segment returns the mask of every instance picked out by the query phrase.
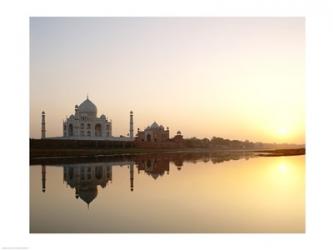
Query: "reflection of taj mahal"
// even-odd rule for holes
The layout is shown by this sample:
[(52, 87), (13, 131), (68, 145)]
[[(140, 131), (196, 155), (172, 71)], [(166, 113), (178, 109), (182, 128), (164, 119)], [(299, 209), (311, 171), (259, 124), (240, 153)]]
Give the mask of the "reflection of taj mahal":
[[(98, 196), (98, 186), (105, 188), (112, 183), (112, 168), (116, 167), (127, 166), (129, 169), (129, 181), (130, 191), (134, 191), (134, 167), (136, 163), (138, 174), (143, 171), (149, 176), (156, 180), (159, 176), (163, 176), (165, 173), (169, 174), (169, 166), (170, 160), (164, 159), (138, 159), (135, 163), (134, 161), (123, 162), (101, 163), (77, 164), (69, 164), (63, 166), (63, 180), (69, 187), (75, 190), (75, 198), (84, 201), (88, 206)], [(46, 166), (42, 164), (42, 192), (46, 192)]]
[[(98, 185), (101, 188), (105, 188), (111, 184), (113, 180), (113, 172), (123, 167), (127, 167), (129, 176), (128, 180), (130, 192), (134, 191), (135, 166), (137, 170), (136, 178), (145, 178), (145, 175), (139, 174), (142, 172), (149, 178), (157, 181), (168, 176), (170, 172), (170, 161), (178, 171), (182, 170), (184, 161), (189, 161), (193, 163), (199, 160), (206, 162), (210, 159), (213, 164), (231, 160), (237, 160), (243, 158), (247, 159), (251, 153), (239, 154), (234, 155), (229, 153), (222, 154), (218, 153), (204, 153), (200, 154), (196, 153), (188, 153), (182, 154), (177, 153), (173, 154), (163, 154), (154, 156), (140, 155), (133, 157), (128, 157), (108, 162), (72, 164), (67, 164), (63, 166), (63, 182), (72, 189), (74, 189), (73, 195), (76, 199), (80, 199), (88, 205), (98, 196)], [(42, 164), (41, 169), (42, 192), (45, 193), (47, 191), (46, 184), (47, 167)]]
[(112, 182), (112, 170), (111, 166), (106, 166), (102, 164), (95, 164), (97, 165), (81, 166), (64, 166), (64, 179), (70, 187), (75, 189), (75, 197), (80, 198), (88, 204), (96, 197), (98, 192), (97, 187), (98, 185), (105, 188), (109, 181)]
[(116, 165), (128, 165), (130, 169), (130, 183), (131, 191), (135, 190), (134, 189), (134, 172), (133, 170), (134, 166), (133, 162), (120, 163), (104, 163), (82, 164), (74, 164), (64, 165), (63, 169), (64, 173), (64, 180), (71, 188), (75, 189), (75, 197), (76, 199), (80, 198), (82, 200), (88, 205), (97, 197), (98, 191), (98, 186), (105, 188), (108, 184), (112, 183), (112, 168)]

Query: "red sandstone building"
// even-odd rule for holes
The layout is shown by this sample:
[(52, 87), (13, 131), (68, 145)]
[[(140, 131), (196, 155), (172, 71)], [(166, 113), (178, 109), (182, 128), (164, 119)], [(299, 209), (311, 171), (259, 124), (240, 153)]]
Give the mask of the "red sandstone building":
[(171, 146), (169, 147), (176, 146), (182, 146), (183, 144), (183, 136), (182, 136), (180, 131), (177, 132), (177, 135), (170, 139), (169, 130), (168, 126), (165, 130), (164, 126), (160, 125), (159, 125), (155, 122), (150, 126), (149, 126), (144, 130), (142, 131), (141, 132), (139, 128), (136, 136), (135, 139), (136, 144), (142, 146)]

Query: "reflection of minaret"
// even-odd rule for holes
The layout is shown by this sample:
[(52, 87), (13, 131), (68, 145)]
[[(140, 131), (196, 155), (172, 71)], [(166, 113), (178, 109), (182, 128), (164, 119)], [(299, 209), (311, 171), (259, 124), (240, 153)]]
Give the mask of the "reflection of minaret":
[(42, 192), (45, 192), (46, 190), (46, 169), (45, 165), (42, 165)]
[(46, 112), (42, 111), (42, 115), (41, 130), (41, 138), (44, 139), (46, 138), (46, 134), (45, 119), (45, 113)]
[(134, 165), (132, 162), (130, 165), (130, 183), (131, 191), (135, 190), (134, 189)]
[(112, 183), (112, 166), (108, 166), (107, 169), (107, 176), (108, 180)]
[(133, 127), (133, 111), (130, 111), (130, 129), (129, 134), (131, 139), (133, 139), (133, 130), (134, 132)]
[(80, 192), (79, 187), (75, 187), (75, 198), (78, 199), (79, 197), (79, 190)]

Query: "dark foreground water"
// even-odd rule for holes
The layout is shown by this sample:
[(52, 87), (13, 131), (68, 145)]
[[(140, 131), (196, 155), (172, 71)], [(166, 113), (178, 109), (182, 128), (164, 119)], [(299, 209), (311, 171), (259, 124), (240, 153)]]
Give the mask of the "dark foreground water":
[(181, 155), (173, 156), (162, 155), (151, 157), (137, 157), (133, 159), (111, 160), (107, 162), (54, 165), (30, 165), (30, 233), (137, 233), (141, 232), (164, 233), (192, 232), (209, 233), (217, 232), (233, 233), (256, 232), (264, 233), (279, 232), (293, 232), (301, 233), (305, 231), (305, 186), (304, 182), (305, 172), (304, 156), (272, 157), (247, 157), (243, 156), (233, 157), (204, 156), (196, 157)]

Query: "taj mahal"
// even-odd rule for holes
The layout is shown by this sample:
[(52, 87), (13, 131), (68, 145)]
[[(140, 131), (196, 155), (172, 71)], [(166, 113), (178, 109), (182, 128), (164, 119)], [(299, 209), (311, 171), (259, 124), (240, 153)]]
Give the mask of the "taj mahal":
[(105, 137), (111, 137), (111, 121), (108, 120), (105, 115), (102, 114), (100, 117), (97, 117), (97, 108), (94, 103), (91, 102), (87, 96), (87, 99), (78, 106), (77, 104), (75, 107), (75, 112), (73, 116), (73, 114), (63, 122), (63, 136), (66, 137)]
[[(103, 114), (99, 116), (97, 114), (97, 108), (95, 104), (88, 97), (79, 105), (75, 105), (74, 113), (72, 114), (63, 121), (63, 137), (48, 137), (48, 139), (64, 139), (87, 140), (134, 140), (133, 135), (133, 113), (134, 112), (130, 111), (130, 126), (129, 133), (127, 137), (123, 136), (117, 137), (112, 136), (112, 121)], [(42, 139), (46, 139), (46, 130), (45, 113), (43, 110), (42, 115)]]

